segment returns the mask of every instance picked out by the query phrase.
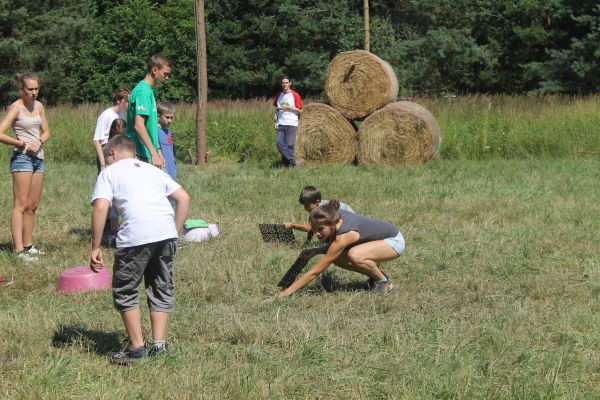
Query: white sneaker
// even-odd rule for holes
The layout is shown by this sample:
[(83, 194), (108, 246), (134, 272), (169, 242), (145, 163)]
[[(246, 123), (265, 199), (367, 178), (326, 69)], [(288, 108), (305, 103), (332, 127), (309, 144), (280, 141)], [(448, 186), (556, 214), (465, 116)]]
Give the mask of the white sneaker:
[(44, 256), (45, 254), (46, 253), (33, 245), (26, 251), (31, 255), (40, 256)]
[(38, 261), (39, 259), (40, 258), (35, 255), (31, 254), (28, 252), (24, 250), (17, 254), (17, 258), (21, 260), (22, 261), (27, 262)]

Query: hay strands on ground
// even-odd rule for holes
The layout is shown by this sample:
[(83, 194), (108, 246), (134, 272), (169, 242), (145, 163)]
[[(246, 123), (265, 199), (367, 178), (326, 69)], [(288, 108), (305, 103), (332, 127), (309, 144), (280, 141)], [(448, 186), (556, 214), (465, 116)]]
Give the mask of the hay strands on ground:
[(591, 154), (600, 155), (600, 150), (580, 150), (575, 153), (579, 154)]
[(395, 101), (399, 90), (398, 82), (393, 69), (389, 64), (370, 52), (362, 50), (356, 50), (340, 53), (330, 62), (324, 89), (329, 104), (350, 120), (361, 119), (391, 102)]
[(295, 147), (295, 157), (302, 164), (319, 164), (323, 163), (340, 164), (350, 164), (356, 159), (356, 130), (341, 113), (326, 104), (318, 103), (311, 103), (304, 106), (297, 133)]
[(359, 136), (357, 155), (360, 164), (386, 164), (390, 165), (403, 164), (419, 164), (438, 157), (441, 141), (441, 131), (435, 117), (424, 107), (416, 103), (405, 101), (390, 104), (372, 114), (362, 122), (358, 130)]
[(295, 238), (292, 229), (286, 229), (283, 224), (259, 224), (259, 228), (264, 242), (281, 242), (290, 243), (295, 241)]
[(299, 256), (288, 270), (281, 279), (277, 285), (279, 288), (285, 289), (292, 285), (302, 270), (308, 263), (308, 261), (304, 259)]

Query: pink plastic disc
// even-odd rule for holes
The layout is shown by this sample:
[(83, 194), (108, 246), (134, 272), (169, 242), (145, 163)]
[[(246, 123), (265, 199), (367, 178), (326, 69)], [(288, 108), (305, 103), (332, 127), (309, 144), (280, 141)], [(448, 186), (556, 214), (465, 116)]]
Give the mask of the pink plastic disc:
[(57, 291), (60, 293), (70, 293), (92, 291), (107, 289), (111, 286), (112, 278), (107, 268), (102, 268), (97, 274), (90, 270), (89, 264), (65, 270), (60, 275), (57, 285)]

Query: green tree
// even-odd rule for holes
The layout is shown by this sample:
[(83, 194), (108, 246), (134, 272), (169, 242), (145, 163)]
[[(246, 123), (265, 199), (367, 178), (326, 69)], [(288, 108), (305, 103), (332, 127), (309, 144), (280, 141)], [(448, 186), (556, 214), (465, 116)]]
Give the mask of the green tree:
[(146, 0), (126, 0), (122, 6), (109, 9), (100, 19), (98, 27), (93, 36), (85, 45), (80, 54), (78, 76), (80, 90), (77, 95), (76, 101), (105, 101), (110, 98), (115, 89), (122, 86), (131, 88), (145, 75), (147, 57), (161, 51), (160, 34), (163, 28), (163, 21), (156, 7), (151, 4)]
[(6, 105), (19, 95), (13, 77), (16, 72), (30, 71), (39, 74), (41, 81), (41, 97), (50, 104), (68, 101), (73, 98), (78, 90), (76, 71), (78, 67), (76, 60), (78, 51), (89, 36), (94, 27), (95, 3), (91, 0), (58, 0), (50, 2), (39, 0), (24, 1), (20, 0), (0, 0), (0, 54), (2, 61), (0, 68), (0, 103)]
[(529, 65), (529, 70), (541, 76), (541, 83), (538, 92), (544, 93), (553, 92), (560, 92), (584, 94), (593, 93), (600, 90), (600, 5), (595, 1), (565, 1), (564, 7), (557, 14), (555, 24), (563, 33), (561, 42), (552, 48), (546, 49), (550, 59), (545, 63), (533, 63)]

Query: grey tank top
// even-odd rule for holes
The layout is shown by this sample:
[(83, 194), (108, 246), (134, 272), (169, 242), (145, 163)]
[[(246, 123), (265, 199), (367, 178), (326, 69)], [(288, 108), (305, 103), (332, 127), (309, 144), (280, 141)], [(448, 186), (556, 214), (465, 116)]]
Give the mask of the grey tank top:
[[(16, 138), (26, 143), (26, 146), (41, 138), (41, 126), (42, 120), (36, 103), (34, 110), (37, 114), (33, 116), (26, 115), (21, 108), (14, 122), (12, 127), (15, 133)], [(36, 153), (27, 153), (40, 159), (44, 159), (44, 152), (42, 146)], [(24, 148), (19, 148), (13, 147), (13, 151), (20, 153), (24, 153)]]
[(362, 243), (394, 237), (399, 233), (399, 229), (390, 223), (373, 219), (357, 214), (340, 209), (338, 212), (343, 221), (342, 226), (338, 229), (337, 234), (341, 234), (356, 230), (360, 236), (358, 241), (354, 245), (362, 244)]

